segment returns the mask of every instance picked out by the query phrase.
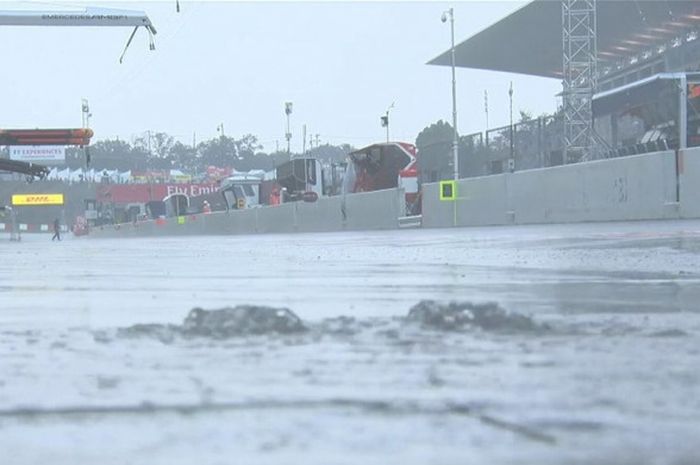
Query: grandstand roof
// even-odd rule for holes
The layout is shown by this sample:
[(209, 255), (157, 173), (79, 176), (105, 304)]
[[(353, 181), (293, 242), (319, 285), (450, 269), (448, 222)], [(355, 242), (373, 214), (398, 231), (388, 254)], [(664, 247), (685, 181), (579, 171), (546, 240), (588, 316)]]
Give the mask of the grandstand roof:
[[(557, 78), (562, 77), (562, 9), (560, 1), (544, 0), (535, 0), (482, 31), (455, 46), (455, 62), (458, 67), (482, 69)], [(700, 27), (700, 2), (681, 0), (618, 1), (612, 0), (597, 0), (598, 59), (602, 62), (609, 61), (614, 62), (638, 53), (657, 44), (668, 42), (687, 30)], [(449, 49), (427, 64), (448, 66), (452, 63)]]

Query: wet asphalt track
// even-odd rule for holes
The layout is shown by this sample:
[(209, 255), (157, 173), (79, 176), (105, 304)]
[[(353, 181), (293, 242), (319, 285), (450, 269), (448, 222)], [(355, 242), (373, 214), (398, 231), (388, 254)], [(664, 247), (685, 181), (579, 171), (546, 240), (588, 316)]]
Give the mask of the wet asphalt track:
[[(671, 221), (622, 223), (290, 235), (110, 240), (68, 240), (52, 244), (49, 236), (25, 236), (21, 244), (0, 239), (0, 448), (3, 464), (376, 463), (534, 463), (694, 464), (700, 462), (696, 439), (700, 434), (700, 221)], [(217, 308), (238, 303), (288, 307), (316, 330), (306, 334), (247, 336), (227, 340), (126, 335), (118, 329), (141, 323), (180, 323), (192, 307)], [(535, 334), (511, 329), (446, 331), (408, 325), (401, 317), (421, 299), (496, 302), (508, 311), (531, 316), (550, 330)]]

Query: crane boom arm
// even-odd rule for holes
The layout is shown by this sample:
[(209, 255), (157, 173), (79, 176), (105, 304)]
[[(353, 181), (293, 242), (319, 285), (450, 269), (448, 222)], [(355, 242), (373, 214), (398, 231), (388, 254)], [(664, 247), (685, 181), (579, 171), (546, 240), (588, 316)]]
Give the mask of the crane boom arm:
[(30, 10), (24, 11), (16, 11), (10, 10), (0, 11), (0, 25), (9, 26), (123, 26), (146, 27), (152, 34), (156, 34), (156, 30), (147, 15), (142, 11), (96, 8), (88, 7), (82, 10), (62, 11), (52, 10), (34, 11)]

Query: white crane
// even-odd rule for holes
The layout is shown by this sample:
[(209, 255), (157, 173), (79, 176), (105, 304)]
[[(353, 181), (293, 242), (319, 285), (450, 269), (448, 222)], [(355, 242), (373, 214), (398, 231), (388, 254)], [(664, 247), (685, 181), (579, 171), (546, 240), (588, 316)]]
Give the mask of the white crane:
[(151, 50), (155, 49), (153, 37), (156, 33), (155, 28), (146, 14), (140, 11), (87, 7), (82, 9), (61, 11), (53, 10), (0, 10), (0, 26), (99, 26), (116, 27), (133, 26), (134, 29), (130, 36), (119, 60), (121, 64), (125, 53), (139, 27), (144, 27), (149, 35), (149, 45)]

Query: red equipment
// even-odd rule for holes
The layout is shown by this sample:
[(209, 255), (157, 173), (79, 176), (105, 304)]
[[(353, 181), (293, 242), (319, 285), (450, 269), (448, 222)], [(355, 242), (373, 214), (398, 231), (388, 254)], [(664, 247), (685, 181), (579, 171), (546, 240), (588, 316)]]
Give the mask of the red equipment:
[(82, 129), (12, 129), (6, 130), (0, 129), (0, 145), (69, 145), (88, 146), (93, 135), (93, 131), (87, 127)]
[(372, 144), (349, 154), (350, 162), (344, 180), (344, 190), (349, 193), (358, 192), (364, 192), (401, 187), (405, 190), (406, 201), (410, 214), (418, 213), (420, 209), (420, 202), (418, 184), (418, 175), (417, 152), (415, 145), (402, 142)]

